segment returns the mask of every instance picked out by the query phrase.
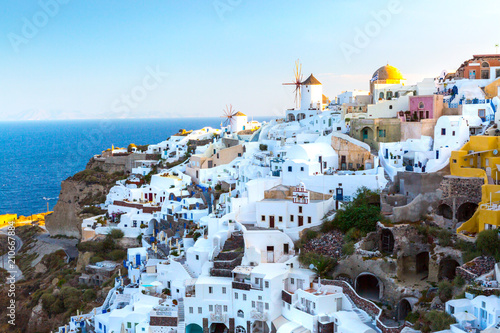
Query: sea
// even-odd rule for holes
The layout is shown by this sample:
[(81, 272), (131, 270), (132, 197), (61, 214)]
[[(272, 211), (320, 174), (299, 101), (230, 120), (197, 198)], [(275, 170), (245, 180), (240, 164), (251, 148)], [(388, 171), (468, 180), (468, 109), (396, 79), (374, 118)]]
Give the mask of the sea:
[[(220, 128), (221, 118), (208, 118), (139, 119), (101, 120), (76, 120), (0, 122), (0, 215), (10, 213), (27, 216), (33, 214), (47, 211), (47, 202), (49, 210), (53, 210), (59, 195), (61, 181), (84, 169), (90, 158), (108, 148), (114, 147), (126, 147), (131, 143), (138, 145), (159, 143), (182, 129), (199, 129), (206, 126)], [(256, 121), (268, 121), (269, 117), (255, 117)]]

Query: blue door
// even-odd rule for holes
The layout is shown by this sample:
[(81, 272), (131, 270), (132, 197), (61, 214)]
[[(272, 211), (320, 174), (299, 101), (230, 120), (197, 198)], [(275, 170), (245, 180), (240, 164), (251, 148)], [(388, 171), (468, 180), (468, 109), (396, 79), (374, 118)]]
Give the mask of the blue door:
[(137, 266), (140, 265), (141, 261), (141, 256), (140, 254), (136, 254), (136, 264)]

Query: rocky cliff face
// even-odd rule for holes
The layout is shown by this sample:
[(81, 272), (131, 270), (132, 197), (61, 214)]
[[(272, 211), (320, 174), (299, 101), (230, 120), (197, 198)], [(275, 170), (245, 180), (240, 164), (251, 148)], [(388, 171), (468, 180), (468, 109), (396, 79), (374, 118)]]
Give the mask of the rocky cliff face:
[(46, 217), (46, 227), (51, 236), (58, 235), (81, 238), (81, 234), (82, 212), (85, 200), (90, 197), (94, 197), (97, 195), (102, 196), (102, 193), (107, 193), (106, 186), (98, 184), (88, 184), (84, 181), (77, 181), (69, 178), (61, 183), (61, 190), (58, 201), (54, 209), (54, 213)]
[(46, 227), (51, 236), (60, 235), (81, 238), (81, 224), (83, 219), (98, 214), (98, 208), (90, 209), (87, 207), (104, 203), (107, 194), (111, 187), (115, 185), (117, 180), (126, 178), (127, 164), (123, 160), (117, 161), (102, 158), (98, 161), (93, 157), (87, 165), (86, 169), (65, 180), (61, 184), (61, 190), (58, 201), (54, 208), (54, 213), (46, 217)]

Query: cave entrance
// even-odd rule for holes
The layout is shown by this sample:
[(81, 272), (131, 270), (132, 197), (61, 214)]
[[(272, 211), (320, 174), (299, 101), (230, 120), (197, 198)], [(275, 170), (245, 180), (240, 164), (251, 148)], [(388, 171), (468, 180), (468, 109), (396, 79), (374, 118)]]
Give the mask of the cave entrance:
[(364, 274), (357, 277), (355, 285), (355, 289), (359, 296), (368, 299), (376, 301), (380, 301), (381, 287), (381, 283), (379, 279), (375, 276), (371, 274)]
[(381, 249), (383, 253), (392, 253), (394, 249), (394, 237), (392, 231), (391, 231), (387, 229), (383, 229), (381, 235)]
[(416, 255), (416, 264), (415, 268), (416, 274), (423, 274), (428, 275), (429, 271), (429, 252), (422, 252)]
[(437, 215), (438, 215), (442, 216), (447, 219), (453, 219), (453, 212), (450, 206), (446, 204), (442, 204), (438, 206)]
[(402, 321), (405, 320), (408, 315), (412, 310), (412, 308), (410, 302), (406, 299), (402, 299), (399, 303), (397, 307), (397, 319)]
[(452, 280), (455, 278), (456, 274), (456, 268), (461, 265), (455, 260), (450, 258), (445, 258), (440, 261), (439, 268), (438, 279), (441, 280), (445, 279)]
[(457, 211), (457, 220), (460, 222), (464, 222), (470, 219), (474, 214), (477, 209), (478, 205), (474, 203), (468, 202), (461, 204)]

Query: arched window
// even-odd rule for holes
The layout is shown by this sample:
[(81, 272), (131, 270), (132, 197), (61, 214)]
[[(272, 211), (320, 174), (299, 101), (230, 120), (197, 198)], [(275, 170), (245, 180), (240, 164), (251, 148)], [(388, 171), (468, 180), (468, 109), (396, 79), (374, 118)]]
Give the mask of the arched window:
[(246, 332), (245, 328), (241, 326), (237, 326), (235, 330), (236, 333), (246, 333)]
[(400, 94), (399, 92), (396, 92), (395, 95), (396, 98), (399, 98)]
[(384, 93), (382, 92), (380, 92), (379, 97), (380, 100), (383, 100), (384, 98)]
[(391, 100), (393, 95), (392, 91), (388, 91), (386, 94), (388, 101), (390, 98)]
[(482, 61), (481, 67), (490, 67), (489, 63), (485, 61), (483, 63)]
[(419, 109), (423, 109), (424, 107), (424, 103), (423, 102), (419, 102), (419, 106), (418, 107)]
[(238, 317), (243, 318), (244, 318), (244, 312), (242, 310), (238, 310), (237, 315)]

